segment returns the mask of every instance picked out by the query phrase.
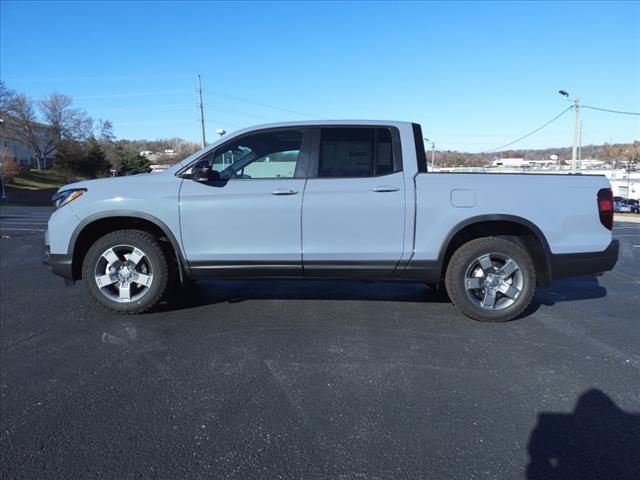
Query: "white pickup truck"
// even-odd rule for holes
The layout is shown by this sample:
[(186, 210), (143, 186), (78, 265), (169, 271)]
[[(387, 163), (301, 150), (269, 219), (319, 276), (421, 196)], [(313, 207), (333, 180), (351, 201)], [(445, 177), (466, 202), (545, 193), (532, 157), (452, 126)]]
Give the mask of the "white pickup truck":
[(604, 272), (613, 268), (618, 258), (618, 243), (612, 239), (613, 203), (609, 184), (605, 176), (449, 173), (428, 172), (420, 126), (414, 123), (377, 121), (286, 122), (244, 129), (221, 139), (164, 172), (81, 182), (63, 187), (54, 197), (55, 210), (47, 226), (45, 262), (51, 271), (71, 281), (83, 279), (98, 303), (120, 313), (138, 313), (153, 307), (173, 285), (200, 278), (320, 278), (420, 282), (445, 291), (465, 315), (481, 321), (505, 321), (520, 315), (530, 302), (536, 286), (546, 286), (555, 278)]

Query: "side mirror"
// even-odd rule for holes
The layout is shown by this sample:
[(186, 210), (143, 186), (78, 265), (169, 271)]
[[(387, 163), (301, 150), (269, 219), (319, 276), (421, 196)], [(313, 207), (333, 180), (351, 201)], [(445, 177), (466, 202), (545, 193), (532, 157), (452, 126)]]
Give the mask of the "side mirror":
[(220, 178), (219, 172), (215, 170), (212, 170), (208, 160), (201, 160), (196, 163), (193, 167), (192, 174), (192, 180), (199, 182), (208, 182), (212, 180), (216, 180)]

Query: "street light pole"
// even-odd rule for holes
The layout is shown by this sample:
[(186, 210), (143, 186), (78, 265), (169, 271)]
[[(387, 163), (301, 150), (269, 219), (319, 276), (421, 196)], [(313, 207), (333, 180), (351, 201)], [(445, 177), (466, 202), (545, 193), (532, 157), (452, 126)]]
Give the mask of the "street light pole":
[[(572, 154), (571, 173), (576, 173), (577, 147), (578, 143), (579, 131), (581, 131), (580, 118), (579, 110), (580, 108), (580, 98), (576, 97), (574, 100), (574, 108), (575, 112), (574, 129), (573, 141)], [(559, 90), (558, 93), (568, 98), (569, 100), (569, 92), (563, 90)]]
[[(5, 189), (4, 178), (4, 158), (5, 148), (4, 141), (1, 141), (2, 137), (0, 135), (0, 146), (2, 150), (0, 153), (0, 203), (7, 203), (7, 198)], [(4, 119), (0, 119), (0, 126), (4, 131)]]
[(435, 171), (435, 143), (436, 142), (432, 141), (432, 167)]
[(432, 169), (435, 169), (435, 142), (433, 141), (431, 141), (427, 138), (424, 138), (424, 139), (427, 143), (430, 142), (431, 142), (432, 152), (431, 158), (432, 160)]
[(577, 96), (574, 102), (575, 108), (574, 107), (575, 112), (574, 131), (573, 140), (572, 157), (571, 172), (576, 174), (577, 154), (577, 149), (578, 141), (580, 126), (580, 115), (579, 111), (580, 107), (580, 98)]
[(631, 199), (630, 198), (630, 175), (631, 171), (629, 161), (627, 161), (627, 200)]

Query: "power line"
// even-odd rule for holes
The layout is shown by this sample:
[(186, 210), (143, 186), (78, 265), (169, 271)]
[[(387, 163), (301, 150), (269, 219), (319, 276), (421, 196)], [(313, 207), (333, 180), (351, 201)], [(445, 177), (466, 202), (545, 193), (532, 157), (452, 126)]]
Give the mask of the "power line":
[(189, 108), (193, 108), (193, 103), (184, 103), (182, 104), (157, 104), (147, 105), (127, 106), (121, 107), (99, 108), (91, 108), (92, 113), (95, 112), (107, 112), (130, 111), (139, 111), (177, 109)]
[(204, 105), (211, 108), (215, 110), (219, 110), (237, 114), (248, 117), (252, 117), (266, 121), (273, 121), (272, 118), (267, 117), (250, 113), (232, 108), (224, 107), (217, 105), (204, 102)]
[(504, 148), (514, 144), (536, 133), (550, 124), (562, 116), (566, 113), (575, 107), (572, 105), (553, 118), (539, 127), (527, 134), (513, 141), (498, 147), (480, 152), (481, 153), (488, 153), (493, 151), (500, 150)]
[(224, 97), (238, 101), (256, 105), (281, 111), (294, 114), (316, 119), (320, 117), (318, 115), (314, 115), (307, 113), (289, 109), (261, 102), (256, 101), (241, 97), (227, 94), (222, 92), (216, 91), (209, 91), (219, 96)]
[(636, 116), (640, 115), (640, 112), (636, 112), (618, 111), (616, 110), (606, 109), (597, 107), (582, 105), (582, 108), (584, 108), (601, 111), (611, 113), (621, 114), (630, 115), (636, 115)]
[(155, 96), (174, 95), (188, 95), (190, 92), (183, 90), (174, 90), (170, 91), (157, 91), (153, 92), (149, 91), (145, 92), (119, 93), (114, 94), (92, 95), (88, 95), (72, 96), (73, 100), (103, 99), (125, 97)]

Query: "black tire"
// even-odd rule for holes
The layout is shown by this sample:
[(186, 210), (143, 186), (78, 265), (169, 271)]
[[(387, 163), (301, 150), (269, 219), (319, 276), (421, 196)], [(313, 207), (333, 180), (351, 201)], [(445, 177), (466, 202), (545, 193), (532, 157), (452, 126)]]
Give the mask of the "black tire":
[[(501, 237), (483, 237), (464, 244), (455, 251), (451, 258), (446, 271), (445, 282), (447, 291), (452, 301), (466, 316), (475, 320), (487, 322), (504, 322), (514, 319), (526, 309), (533, 297), (536, 281), (534, 265), (530, 254), (518, 244)], [(510, 269), (500, 269), (509, 259), (518, 267), (509, 277), (504, 276)], [(489, 265), (485, 269), (482, 264)]]
[[(119, 230), (107, 234), (100, 238), (91, 246), (84, 259), (82, 273), (88, 289), (98, 304), (114, 312), (122, 314), (134, 314), (141, 313), (151, 308), (159, 302), (167, 290), (169, 282), (169, 264), (166, 254), (156, 238), (147, 232), (138, 230)], [(140, 260), (141, 265), (135, 268), (145, 268), (141, 273), (148, 273), (152, 279), (148, 287), (138, 285), (134, 280), (127, 277), (131, 292), (137, 292), (138, 297), (131, 295), (131, 301), (111, 299), (108, 294), (119, 296), (117, 292), (119, 283), (110, 286), (99, 288), (96, 278), (96, 271), (103, 272), (101, 265), (110, 265), (102, 254), (110, 249), (127, 251), (125, 246), (130, 246), (145, 254)], [(138, 271), (128, 268), (127, 274), (133, 271), (132, 278), (138, 276)], [(123, 253), (118, 253), (123, 265), (127, 261)]]

